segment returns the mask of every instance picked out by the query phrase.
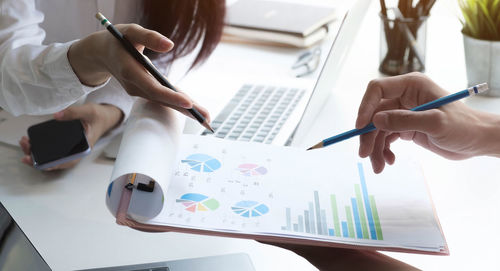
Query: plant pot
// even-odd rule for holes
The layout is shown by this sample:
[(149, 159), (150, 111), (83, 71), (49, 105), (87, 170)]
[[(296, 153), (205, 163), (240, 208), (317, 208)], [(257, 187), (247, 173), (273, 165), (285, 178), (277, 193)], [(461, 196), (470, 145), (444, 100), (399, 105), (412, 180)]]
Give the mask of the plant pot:
[(467, 35), (463, 34), (465, 57), (467, 76), (469, 87), (477, 84), (486, 82), (489, 86), (489, 90), (483, 95), (500, 97), (500, 41), (492, 41), (475, 39)]

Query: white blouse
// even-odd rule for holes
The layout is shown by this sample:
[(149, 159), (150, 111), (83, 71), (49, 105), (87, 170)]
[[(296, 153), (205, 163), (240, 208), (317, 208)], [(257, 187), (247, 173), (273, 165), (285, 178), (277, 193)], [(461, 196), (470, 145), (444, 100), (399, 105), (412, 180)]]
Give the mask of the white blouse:
[(112, 104), (120, 108), (128, 116), (133, 100), (113, 78), (103, 85), (96, 87), (89, 87), (82, 84), (72, 70), (67, 57), (67, 51), (73, 42), (103, 28), (95, 18), (95, 12), (100, 11), (114, 23), (124, 23), (137, 22), (140, 11), (140, 1), (129, 0), (0, 0), (0, 106), (14, 115), (29, 114), (37, 115), (54, 113), (72, 104), (79, 99), (85, 96), (87, 102)]

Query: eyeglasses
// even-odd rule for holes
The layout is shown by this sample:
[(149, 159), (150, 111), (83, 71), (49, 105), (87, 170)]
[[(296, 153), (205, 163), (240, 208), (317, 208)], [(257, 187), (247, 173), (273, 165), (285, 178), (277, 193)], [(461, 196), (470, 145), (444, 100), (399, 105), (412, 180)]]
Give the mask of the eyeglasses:
[(315, 47), (315, 48), (305, 52), (298, 57), (297, 61), (293, 64), (291, 68), (296, 77), (302, 77), (309, 74), (313, 73), (317, 68), (319, 65), (321, 54), (321, 48), (319, 47)]

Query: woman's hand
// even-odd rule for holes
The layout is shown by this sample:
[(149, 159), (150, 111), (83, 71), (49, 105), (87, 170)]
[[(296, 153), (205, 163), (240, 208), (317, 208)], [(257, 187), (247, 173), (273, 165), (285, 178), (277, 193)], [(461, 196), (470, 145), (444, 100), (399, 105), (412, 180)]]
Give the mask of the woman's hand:
[(464, 159), (478, 155), (493, 155), (498, 156), (500, 152), (500, 145), (498, 141), (500, 137), (500, 120), (498, 116), (477, 111), (470, 108), (461, 102), (451, 103), (436, 109), (418, 112), (408, 110), (449, 94), (424, 75), (419, 73), (411, 73), (411, 74), (370, 81), (360, 106), (356, 123), (356, 128), (361, 128), (373, 121), (378, 130), (360, 136), (360, 142), (359, 155), (364, 158), (369, 156), (375, 173), (381, 172), (386, 164), (394, 164), (395, 156), (389, 146), (397, 139), (411, 140), (417, 144), (449, 159)]
[[(74, 43), (70, 48), (68, 52), (68, 58), (75, 73), (83, 84), (91, 86), (96, 86), (105, 82), (110, 76), (114, 76), (131, 96), (138, 96), (178, 110), (188, 116), (193, 117), (186, 111), (194, 106), (193, 102), (186, 94), (174, 91), (161, 85), (151, 74), (126, 51), (118, 40), (107, 31), (103, 30), (92, 34), (85, 38)], [(170, 51), (174, 45), (170, 40), (159, 33), (155, 31), (149, 30), (135, 24), (115, 25), (115, 27), (142, 53), (145, 47), (157, 52), (162, 53)], [(196, 107), (207, 119), (209, 119), (208, 112), (196, 104)]]
[(321, 271), (335, 270), (350, 271), (367, 270), (376, 271), (381, 270), (385, 271), (389, 270), (394, 271), (398, 270), (405, 271), (419, 270), (409, 265), (373, 250), (361, 250), (327, 247), (312, 246), (291, 244), (262, 242), (262, 243), (277, 246), (294, 252), (304, 258)]
[[(123, 118), (123, 114), (121, 110), (112, 105), (102, 104), (85, 104), (83, 105), (70, 107), (53, 115), (55, 119), (60, 121), (79, 120), (81, 121), (86, 133), (87, 139), (92, 148), (100, 137), (120, 123)], [(25, 155), (21, 161), (26, 164), (33, 166), (33, 161), (31, 155), (31, 150), (28, 137), (23, 136), (19, 143)], [(57, 166), (47, 170), (66, 169), (75, 166), (81, 159), (77, 159)]]

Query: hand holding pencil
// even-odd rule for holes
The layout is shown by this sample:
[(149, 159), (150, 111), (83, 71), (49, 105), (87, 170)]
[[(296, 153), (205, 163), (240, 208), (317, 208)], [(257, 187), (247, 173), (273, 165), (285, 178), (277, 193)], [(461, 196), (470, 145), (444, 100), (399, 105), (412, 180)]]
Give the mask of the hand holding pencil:
[(445, 97), (449, 94), (423, 74), (418, 73), (375, 80), (369, 84), (360, 105), (355, 127), (362, 127), (372, 121), (378, 129), (374, 132), (361, 135), (359, 153), (360, 157), (370, 157), (373, 169), (377, 173), (382, 171), (386, 163), (393, 164), (395, 160), (395, 155), (391, 149), (391, 144), (398, 139), (409, 140), (442, 156), (454, 160), (465, 159), (479, 154), (481, 144), (485, 141), (482, 134), (478, 134), (484, 123), (482, 123), (490, 118), (485, 114), (467, 107), (464, 103), (456, 101), (434, 109), (416, 112), (409, 110), (420, 105)]
[[(372, 122), (377, 130), (360, 135), (359, 155), (364, 158), (370, 157), (374, 172), (379, 173), (383, 170), (386, 164), (394, 164), (396, 156), (391, 149), (391, 144), (398, 139), (409, 140), (437, 154), (449, 159), (458, 160), (480, 155), (490, 155), (500, 157), (500, 116), (474, 110), (458, 100), (438, 107), (423, 111), (414, 111), (410, 110), (427, 103), (435, 101), (440, 98), (452, 96), (423, 74), (417, 73), (411, 73), (406, 75), (390, 77), (371, 81), (361, 102), (355, 127), (360, 130)], [(478, 93), (487, 88), (483, 85), (479, 87)]]
[[(110, 32), (129, 54), (132, 57), (150, 73), (162, 86), (167, 88), (173, 92), (178, 93), (178, 90), (166, 79), (164, 75), (160, 73), (149, 59), (139, 52), (134, 44), (114, 26), (111, 23), (104, 15), (99, 12), (95, 16), (105, 28)], [(182, 107), (177, 109), (182, 112), (182, 109), (187, 109), (188, 113), (187, 115), (192, 117), (208, 130), (215, 132), (209, 125), (209, 120), (198, 111), (196, 107), (191, 104), (191, 107), (185, 107), (189, 104), (187, 103)], [(165, 44), (167, 39), (165, 37), (161, 37), (160, 43)], [(152, 31), (149, 32), (150, 36), (159, 34)], [(143, 46), (139, 45), (140, 49), (144, 49)], [(137, 28), (141, 26), (131, 25)], [(146, 41), (149, 37), (145, 36)], [(172, 107), (173, 105), (166, 104)], [(172, 44), (171, 49), (173, 46), (173, 42)]]
[[(105, 30), (94, 33), (72, 44), (68, 52), (68, 58), (71, 66), (82, 83), (89, 86), (98, 86), (113, 76), (131, 96), (138, 96), (178, 110), (188, 116), (195, 118), (207, 128), (209, 128), (209, 115), (207, 111), (193, 102), (186, 94), (176, 91), (172, 85), (167, 86), (154, 77), (154, 72), (148, 70), (130, 51), (134, 50), (136, 54), (145, 59), (141, 52), (145, 47), (160, 53), (165, 53), (171, 50), (174, 45), (169, 39), (155, 31), (149, 30), (134, 24), (116, 25), (116, 30), (124, 34), (131, 48), (127, 48), (114, 36)], [(161, 78), (167, 82), (164, 76), (160, 74)], [(195, 110), (197, 114), (190, 113)]]

